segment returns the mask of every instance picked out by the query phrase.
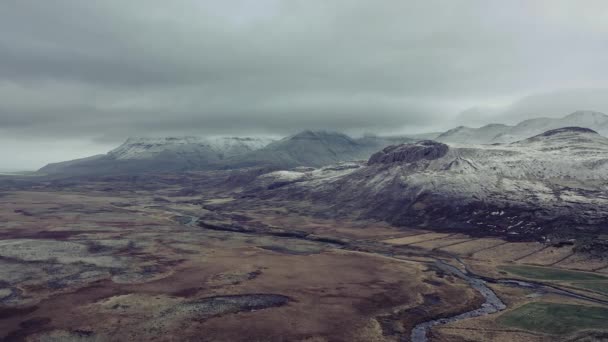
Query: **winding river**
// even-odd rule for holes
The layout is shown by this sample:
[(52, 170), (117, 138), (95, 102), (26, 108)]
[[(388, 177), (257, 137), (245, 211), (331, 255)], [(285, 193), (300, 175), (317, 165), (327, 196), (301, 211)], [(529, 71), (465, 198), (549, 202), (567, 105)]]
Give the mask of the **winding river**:
[[(506, 309), (506, 305), (502, 301), (491, 288), (487, 286), (487, 283), (495, 283), (509, 286), (536, 290), (545, 293), (551, 293), (559, 295), (588, 301), (603, 304), (608, 304), (608, 301), (590, 297), (540, 282), (529, 282), (516, 279), (496, 279), (477, 275), (471, 271), (463, 261), (456, 255), (450, 255), (450, 257), (461, 265), (464, 271), (438, 258), (434, 258), (434, 265), (441, 270), (464, 280), (484, 297), (485, 301), (479, 308), (450, 317), (438, 318), (420, 323), (413, 328), (409, 339), (413, 342), (424, 342), (428, 341), (427, 334), (432, 327), (471, 318), (483, 316), (495, 313)], [(191, 216), (181, 223), (187, 226), (198, 226), (200, 222), (199, 218)], [(388, 253), (377, 251), (371, 249), (368, 253), (381, 255), (399, 260), (404, 260)], [(305, 236), (293, 236), (292, 238), (318, 242), (320, 241)], [(247, 234), (272, 235), (267, 232), (247, 232)], [(348, 248), (348, 246), (341, 246), (341, 248)], [(228, 231), (235, 232), (231, 230), (225, 229)], [(366, 249), (357, 249), (359, 251)], [(222, 230), (220, 226), (218, 230)]]
[(516, 287), (538, 290), (544, 292), (548, 292), (567, 297), (579, 299), (602, 304), (608, 304), (608, 301), (586, 296), (539, 282), (530, 282), (513, 279), (496, 279), (481, 277), (476, 275), (467, 269), (467, 267), (458, 257), (453, 258), (465, 268), (464, 272), (458, 268), (447, 263), (439, 259), (435, 259), (435, 265), (443, 271), (458, 277), (466, 281), (486, 299), (480, 308), (447, 318), (441, 318), (423, 322), (415, 326), (411, 333), (410, 340), (413, 342), (428, 342), (427, 333), (434, 326), (455, 322), (460, 320), (492, 314), (506, 309), (506, 305), (499, 298), (494, 291), (487, 286), (487, 282), (496, 283)]
[(486, 299), (480, 308), (454, 316), (446, 318), (435, 319), (421, 323), (415, 326), (411, 334), (411, 342), (424, 342), (428, 341), (427, 334), (431, 327), (438, 325), (445, 324), (465, 319), (482, 316), (494, 313), (505, 309), (506, 306), (491, 289), (487, 286), (485, 281), (476, 277), (467, 274), (459, 269), (440, 260), (437, 260), (435, 265), (445, 272), (450, 273), (466, 281)]

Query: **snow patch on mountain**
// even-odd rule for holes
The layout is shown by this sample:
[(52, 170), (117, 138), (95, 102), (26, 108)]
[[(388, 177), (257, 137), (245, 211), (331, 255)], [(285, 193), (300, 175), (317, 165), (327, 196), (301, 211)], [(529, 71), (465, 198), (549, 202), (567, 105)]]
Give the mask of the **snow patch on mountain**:
[[(407, 225), (434, 225), (445, 228), (488, 229), (500, 234), (518, 235), (535, 234), (562, 229), (588, 229), (608, 226), (608, 139), (589, 129), (577, 127), (567, 127), (550, 131), (510, 144), (457, 147), (451, 146), (446, 151), (434, 152), (443, 145), (408, 144), (387, 149), (364, 165), (347, 170), (324, 168), (297, 174), (275, 173), (259, 177), (249, 189), (268, 198), (293, 198), (310, 200), (321, 205), (322, 209), (331, 204), (332, 212), (337, 215), (361, 212), (362, 216)], [(491, 212), (503, 212), (503, 215), (492, 215)], [(273, 182), (281, 183), (280, 190)]]
[(274, 141), (270, 138), (256, 137), (205, 137), (186, 136), (180, 137), (141, 138), (139, 137), (130, 138), (120, 146), (107, 154), (118, 160), (135, 159), (148, 159), (153, 158), (162, 153), (169, 152), (190, 153), (203, 152), (216, 154), (222, 158), (243, 154), (263, 148)]
[(536, 118), (523, 121), (514, 126), (498, 124), (492, 124), (477, 128), (473, 128), (461, 126), (446, 132), (437, 137), (438, 141), (449, 143), (464, 144), (480, 144), (509, 143), (528, 138), (546, 131), (563, 127), (580, 127), (592, 129), (603, 135), (608, 136), (608, 115), (599, 112), (591, 111), (578, 111), (561, 118)]

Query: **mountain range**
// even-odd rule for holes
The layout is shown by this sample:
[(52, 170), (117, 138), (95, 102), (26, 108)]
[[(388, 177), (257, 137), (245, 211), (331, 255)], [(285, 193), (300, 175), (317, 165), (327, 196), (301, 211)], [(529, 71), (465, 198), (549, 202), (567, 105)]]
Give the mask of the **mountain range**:
[(608, 115), (599, 112), (589, 111), (576, 111), (562, 118), (535, 118), (523, 121), (513, 126), (501, 124), (489, 124), (479, 128), (473, 128), (462, 126), (457, 127), (439, 135), (435, 140), (448, 143), (469, 144), (479, 144), (508, 143), (524, 139), (552, 129), (563, 127), (581, 127), (590, 128), (603, 135), (608, 135)]
[(213, 138), (189, 137), (129, 138), (120, 146), (104, 154), (76, 160), (51, 164), (44, 167), (38, 171), (47, 174), (65, 174), (69, 175), (90, 174), (109, 174), (155, 172), (173, 172), (193, 170), (234, 169), (246, 167), (266, 167), (278, 169), (287, 169), (300, 166), (318, 167), (344, 161), (366, 160), (375, 152), (387, 146), (424, 139), (430, 139), (449, 144), (471, 145), (484, 144), (503, 144), (522, 140), (549, 130), (564, 127), (575, 126), (593, 129), (601, 134), (608, 135), (608, 116), (599, 112), (579, 111), (558, 119), (548, 118), (537, 118), (524, 121), (514, 126), (499, 124), (492, 124), (477, 128), (472, 128), (461, 126), (442, 133), (434, 133), (405, 136), (367, 136), (356, 138), (338, 132), (316, 131), (307, 130), (278, 140), (261, 137), (217, 137)]
[(406, 137), (389, 137), (367, 136), (355, 139), (338, 132), (314, 131), (307, 130), (279, 140), (249, 137), (227, 137), (211, 138), (189, 137), (130, 138), (120, 146), (106, 154), (70, 161), (50, 164), (39, 170), (46, 174), (67, 174), (71, 175), (158, 172), (169, 172), (195, 170), (230, 169), (249, 167), (290, 168), (300, 166), (316, 167), (351, 160), (366, 159), (375, 151), (392, 144), (415, 141)]

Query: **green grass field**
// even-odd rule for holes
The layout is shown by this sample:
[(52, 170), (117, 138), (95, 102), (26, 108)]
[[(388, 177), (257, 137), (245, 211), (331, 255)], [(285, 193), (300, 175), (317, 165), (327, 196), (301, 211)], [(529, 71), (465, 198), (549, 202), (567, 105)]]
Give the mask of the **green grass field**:
[(532, 279), (545, 280), (568, 281), (604, 280), (608, 280), (608, 277), (597, 274), (584, 272), (571, 271), (553, 268), (517, 265), (508, 265), (499, 267), (499, 269), (521, 277)]
[(530, 303), (502, 315), (498, 319), (498, 323), (505, 326), (551, 334), (567, 334), (586, 329), (608, 329), (608, 308), (566, 304), (560, 304), (541, 302)]
[(608, 295), (608, 282), (573, 282), (572, 285), (573, 286), (580, 288), (591, 290), (606, 295)]

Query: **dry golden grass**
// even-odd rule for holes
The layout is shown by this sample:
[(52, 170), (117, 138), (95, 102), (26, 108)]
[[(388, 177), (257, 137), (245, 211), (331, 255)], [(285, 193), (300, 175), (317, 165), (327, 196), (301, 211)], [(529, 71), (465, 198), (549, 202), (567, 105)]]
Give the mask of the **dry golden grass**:
[(551, 247), (545, 248), (535, 253), (523, 258), (519, 259), (518, 262), (521, 263), (547, 266), (555, 264), (567, 258), (573, 254), (572, 247), (567, 246), (562, 248)]
[(424, 233), (415, 235), (392, 239), (384, 240), (383, 242), (396, 245), (407, 245), (431, 240), (444, 238), (452, 234), (438, 233)]
[(556, 264), (555, 266), (569, 269), (589, 271), (593, 271), (607, 267), (608, 267), (608, 260), (604, 259), (594, 258), (589, 258), (588, 256), (579, 254), (575, 254)]
[(319, 235), (327, 235), (353, 239), (383, 240), (389, 238), (407, 236), (419, 234), (425, 232), (417, 229), (401, 228), (394, 227), (386, 223), (380, 222), (355, 221), (347, 219), (336, 220), (332, 219), (322, 219), (299, 215), (285, 211), (285, 208), (272, 208), (268, 209), (255, 211), (245, 211), (244, 214), (255, 219), (255, 220), (271, 226), (290, 229), (297, 229)]
[(490, 260), (496, 262), (508, 262), (516, 260), (538, 251), (544, 248), (543, 244), (536, 242), (524, 242), (520, 243), (510, 243), (504, 244), (491, 248), (477, 252), (472, 255), (473, 258), (481, 260)]
[(499, 239), (489, 238), (479, 238), (459, 244), (451, 246), (447, 246), (440, 249), (445, 251), (458, 254), (462, 256), (467, 256), (472, 254), (478, 251), (486, 249), (497, 246), (501, 244), (505, 243), (505, 241)]
[(463, 236), (459, 234), (460, 235), (456, 235), (443, 238), (434, 240), (433, 239), (412, 244), (410, 245), (431, 250), (434, 249), (441, 249), (442, 247), (465, 242), (471, 240), (471, 238)]

